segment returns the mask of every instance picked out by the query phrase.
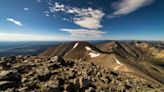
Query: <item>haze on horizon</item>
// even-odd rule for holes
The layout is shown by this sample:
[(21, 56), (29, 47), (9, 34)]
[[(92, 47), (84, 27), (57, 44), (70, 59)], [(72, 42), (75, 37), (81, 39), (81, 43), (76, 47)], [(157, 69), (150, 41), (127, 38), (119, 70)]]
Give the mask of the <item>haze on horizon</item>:
[(164, 1), (162, 0), (102, 0), (45, 0), (0, 0), (0, 41), (48, 41), (71, 40), (113, 40), (159, 40), (164, 41), (164, 14), (163, 7)]

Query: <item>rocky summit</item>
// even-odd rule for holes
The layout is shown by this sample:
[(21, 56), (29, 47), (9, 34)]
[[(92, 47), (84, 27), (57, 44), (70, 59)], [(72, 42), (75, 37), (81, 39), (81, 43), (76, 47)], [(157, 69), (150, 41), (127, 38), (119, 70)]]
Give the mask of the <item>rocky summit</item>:
[(151, 82), (145, 81), (147, 80), (137, 78), (130, 74), (117, 71), (110, 70), (109, 68), (106, 69), (104, 68), (89, 62), (79, 60), (69, 61), (64, 60), (64, 59), (57, 56), (52, 57), (34, 56), (17, 56), (13, 57), (2, 57), (0, 60), (0, 91), (5, 92), (164, 92), (164, 88), (160, 85)]

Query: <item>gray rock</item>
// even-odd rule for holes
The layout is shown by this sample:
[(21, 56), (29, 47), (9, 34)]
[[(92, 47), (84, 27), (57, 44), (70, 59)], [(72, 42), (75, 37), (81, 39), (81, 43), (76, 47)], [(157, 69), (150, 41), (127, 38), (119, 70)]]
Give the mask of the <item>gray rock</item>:
[(23, 64), (18, 64), (12, 67), (17, 70), (18, 70), (19, 73), (25, 73), (29, 71), (34, 65), (27, 64), (21, 63)]
[(0, 81), (0, 91), (3, 90), (5, 90), (9, 88), (16, 87), (16, 82), (6, 81)]
[(81, 77), (80, 79), (79, 77), (79, 82), (80, 88), (84, 88), (89, 86), (89, 80), (85, 78)]
[(23, 86), (28, 88), (28, 89), (32, 90), (36, 88), (37, 88), (37, 81), (30, 81), (26, 83), (23, 83)]
[(46, 66), (42, 66), (44, 67), (40, 67), (36, 69), (36, 73), (39, 80), (44, 81), (46, 81), (50, 78), (51, 74), (49, 70)]
[(101, 72), (98, 72), (96, 76), (98, 77), (102, 77), (102, 76)]
[(0, 60), (0, 64), (1, 68), (5, 70), (9, 69), (9, 67), (8, 67), (6, 62), (4, 60)]
[(27, 87), (21, 87), (23, 88), (19, 88), (18, 91), (21, 92), (27, 92), (25, 91), (29, 88)]
[(89, 86), (89, 80), (85, 78), (82, 77), (74, 79), (73, 83), (79, 88), (84, 88)]
[(64, 87), (63, 87), (65, 91), (70, 92), (74, 92), (76, 88), (75, 87), (72, 83), (68, 83), (70, 84), (64, 84)]
[(43, 88), (42, 92), (61, 92), (59, 88), (59, 81), (57, 80), (52, 80), (54, 81), (51, 80), (47, 82), (46, 82)]
[(8, 71), (1, 71), (0, 76), (0, 81), (21, 81), (21, 77), (20, 73), (19, 73), (16, 71), (10, 70), (6, 70)]
[(89, 88), (84, 91), (86, 92), (95, 92), (95, 89), (91, 87), (89, 87)]
[(65, 62), (64, 59), (61, 58), (57, 56), (53, 57), (52, 57), (49, 62), (51, 63), (55, 63), (54, 62), (58, 65), (60, 65), (65, 66)]
[(14, 56), (12, 56), (7, 58), (6, 57), (5, 61), (12, 64), (16, 63), (16, 57)]

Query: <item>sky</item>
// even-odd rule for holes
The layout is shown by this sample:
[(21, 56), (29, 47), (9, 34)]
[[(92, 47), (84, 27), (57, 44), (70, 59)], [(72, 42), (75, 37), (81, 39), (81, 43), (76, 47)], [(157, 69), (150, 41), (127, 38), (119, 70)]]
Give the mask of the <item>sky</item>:
[(164, 0), (0, 0), (0, 41), (52, 41), (73, 40), (160, 40), (164, 41)]

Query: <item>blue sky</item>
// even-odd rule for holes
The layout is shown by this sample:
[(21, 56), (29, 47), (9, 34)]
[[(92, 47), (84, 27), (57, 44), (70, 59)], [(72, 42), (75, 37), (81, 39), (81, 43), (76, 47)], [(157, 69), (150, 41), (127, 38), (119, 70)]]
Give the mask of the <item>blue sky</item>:
[(70, 40), (99, 40), (103, 39), (120, 40), (164, 40), (164, 10), (163, 12), (164, 6), (164, 0), (0, 0), (0, 41), (26, 41), (30, 40), (37, 41)]

